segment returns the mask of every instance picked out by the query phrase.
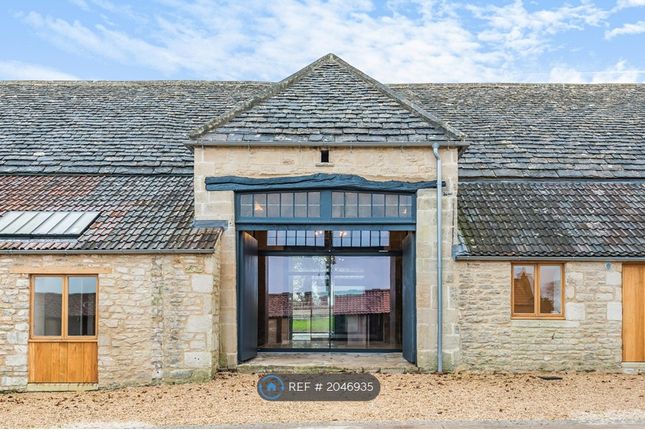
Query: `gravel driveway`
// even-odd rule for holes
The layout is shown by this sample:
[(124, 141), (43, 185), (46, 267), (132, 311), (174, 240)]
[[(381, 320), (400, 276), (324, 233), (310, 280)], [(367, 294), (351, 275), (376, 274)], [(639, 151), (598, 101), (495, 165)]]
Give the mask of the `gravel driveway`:
[(70, 427), (116, 426), (135, 427), (158, 426), (263, 426), (324, 425), (395, 426), (400, 427), (420, 425), (444, 426), (545, 425), (575, 426), (598, 425), (645, 426), (645, 375), (562, 374), (562, 380), (544, 380), (535, 375), (483, 375), (461, 374), (440, 375), (423, 374), (377, 375), (382, 385), (380, 394), (376, 400), (368, 402), (267, 402), (260, 399), (256, 392), (257, 375), (222, 373), (208, 383), (126, 388), (117, 390), (79, 393), (22, 393), (0, 394), (0, 427)]

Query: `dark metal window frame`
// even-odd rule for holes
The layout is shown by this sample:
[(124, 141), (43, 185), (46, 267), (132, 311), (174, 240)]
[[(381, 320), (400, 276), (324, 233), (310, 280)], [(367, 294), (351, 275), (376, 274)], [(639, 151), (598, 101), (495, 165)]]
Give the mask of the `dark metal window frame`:
[[(235, 192), (236, 230), (300, 229), (308, 229), (314, 228), (334, 230), (341, 226), (345, 229), (365, 229), (367, 225), (370, 229), (393, 230), (414, 230), (416, 222), (416, 192), (360, 191), (348, 189), (300, 190), (296, 192), (320, 192), (320, 217), (315, 218), (303, 217), (241, 217), (241, 196), (251, 194), (289, 192), (288, 190), (257, 190), (246, 192)], [(409, 217), (371, 217), (333, 218), (332, 213), (332, 192), (349, 192), (391, 195), (403, 195), (411, 197), (411, 212)]]

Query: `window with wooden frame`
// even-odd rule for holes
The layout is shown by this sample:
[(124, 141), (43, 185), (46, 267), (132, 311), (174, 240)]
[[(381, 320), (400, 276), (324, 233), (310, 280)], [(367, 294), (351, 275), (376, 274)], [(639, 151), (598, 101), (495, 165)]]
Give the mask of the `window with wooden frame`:
[(564, 319), (564, 265), (556, 263), (517, 263), (512, 265), (512, 284), (511, 305), (512, 317), (519, 319)]
[(32, 275), (31, 280), (31, 340), (58, 340), (63, 341), (96, 340), (97, 326), (97, 301), (98, 279), (96, 275)]

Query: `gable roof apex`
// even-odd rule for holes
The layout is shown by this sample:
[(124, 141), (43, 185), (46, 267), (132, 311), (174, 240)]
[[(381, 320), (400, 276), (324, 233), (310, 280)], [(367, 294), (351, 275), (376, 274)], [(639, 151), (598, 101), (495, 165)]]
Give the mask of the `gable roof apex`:
[(402, 108), (433, 126), (442, 130), (450, 140), (464, 140), (464, 134), (391, 89), (348, 63), (334, 53), (328, 53), (296, 72), (271, 86), (267, 90), (252, 98), (236, 105), (227, 112), (217, 117), (189, 133), (190, 139), (197, 139), (225, 124), (242, 114), (283, 91), (312, 73), (324, 65), (335, 64), (344, 69), (352, 75), (375, 89), (395, 102)]

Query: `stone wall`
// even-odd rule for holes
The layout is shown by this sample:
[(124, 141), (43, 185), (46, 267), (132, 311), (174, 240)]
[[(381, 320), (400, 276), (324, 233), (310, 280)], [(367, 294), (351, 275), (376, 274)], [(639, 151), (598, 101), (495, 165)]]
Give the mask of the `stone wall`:
[[(233, 368), (237, 367), (236, 278), (236, 242), (234, 200), (234, 193), (229, 191), (210, 192), (205, 190), (205, 177), (231, 175), (251, 177), (267, 177), (305, 175), (317, 173), (332, 173), (355, 174), (371, 180), (435, 181), (435, 161), (431, 148), (404, 148), (398, 147), (370, 148), (330, 148), (330, 164), (320, 164), (320, 149), (305, 147), (255, 147), (217, 147), (195, 148), (195, 200), (196, 220), (226, 220), (230, 224), (220, 239), (222, 249), (220, 295), (220, 325), (221, 329), (220, 368)], [(417, 197), (417, 303), (419, 309), (417, 323), (417, 342), (419, 367), (430, 369), (436, 365), (435, 333), (436, 329), (436, 272), (436, 198), (434, 189), (419, 190)], [(450, 257), (456, 217), (457, 165), (458, 153), (456, 148), (442, 148), (440, 152), (442, 160), (443, 179), (446, 183), (443, 200), (444, 264), (448, 266), (453, 263)], [(451, 361), (457, 348), (450, 330), (454, 329), (452, 322), (446, 327), (447, 351), (446, 355)], [(447, 280), (452, 276), (447, 272)], [(447, 288), (446, 297), (450, 294)]]
[(456, 291), (459, 315), (460, 355), (456, 368), (481, 371), (586, 370), (619, 371), (621, 366), (622, 345), (621, 336), (621, 265), (615, 263), (593, 262), (569, 262), (565, 264), (565, 320), (531, 320), (511, 319), (511, 262), (456, 262), (457, 287)]
[(144, 384), (166, 381), (209, 378), (216, 369), (216, 358), (218, 350), (218, 320), (219, 298), (216, 286), (219, 280), (219, 263), (216, 254), (188, 255), (52, 255), (46, 256), (0, 255), (0, 389), (23, 389), (27, 383), (27, 358), (29, 327), (29, 274), (48, 269), (70, 274), (94, 269), (98, 272), (99, 291), (98, 308), (99, 313), (98, 350), (99, 386), (106, 387), (121, 385)]

